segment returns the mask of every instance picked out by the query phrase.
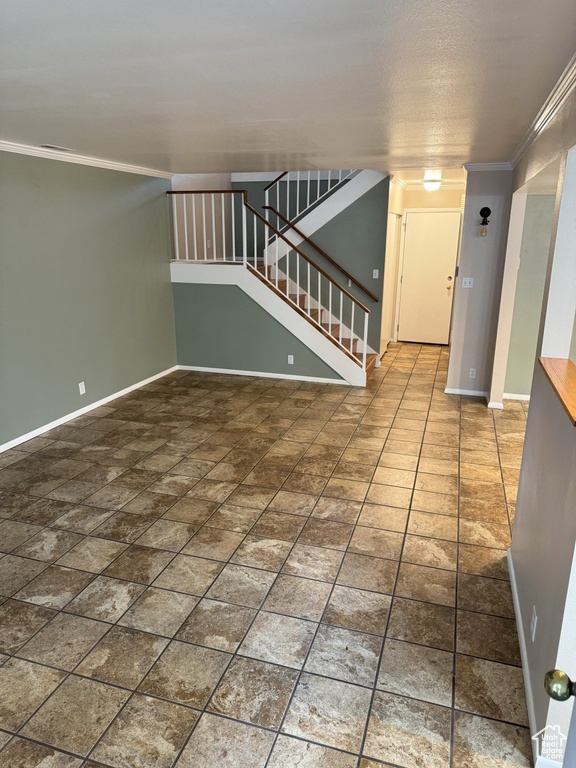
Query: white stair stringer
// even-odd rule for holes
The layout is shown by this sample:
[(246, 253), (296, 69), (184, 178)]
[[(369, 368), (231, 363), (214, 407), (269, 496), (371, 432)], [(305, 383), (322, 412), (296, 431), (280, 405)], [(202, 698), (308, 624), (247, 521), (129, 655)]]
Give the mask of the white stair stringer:
[(345, 353), (324, 335), (321, 330), (316, 328), (255, 275), (241, 264), (204, 264), (200, 263), (192, 264), (172, 262), (171, 267), (171, 280), (175, 283), (187, 283), (233, 285), (238, 287), (295, 336), (349, 384), (360, 387), (366, 387), (366, 372)]
[[(362, 170), (343, 184), (298, 221), (296, 225), (303, 234), (310, 237), (317, 231), (380, 182), (386, 178), (386, 174), (373, 170)], [(274, 264), (277, 258), (282, 258), (290, 248), (284, 240), (278, 237), (278, 251), (276, 244), (276, 239), (267, 246), (267, 260), (268, 264)], [(298, 247), (303, 241), (302, 237), (292, 230), (282, 233), (293, 245)]]

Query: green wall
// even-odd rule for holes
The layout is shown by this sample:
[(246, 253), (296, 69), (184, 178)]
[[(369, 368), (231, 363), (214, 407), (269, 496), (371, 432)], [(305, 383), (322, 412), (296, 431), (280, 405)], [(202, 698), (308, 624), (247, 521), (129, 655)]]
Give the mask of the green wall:
[(518, 274), (504, 392), (512, 394), (530, 395), (540, 320), (553, 219), (555, 199), (555, 195), (532, 195), (527, 198), (525, 221), (522, 236), (520, 263)]
[[(176, 362), (172, 293), (170, 286), (171, 230), (167, 196), (170, 181), (0, 151), (0, 445), (173, 366)], [(87, 394), (79, 396), (78, 382), (85, 381)]]
[[(305, 376), (340, 380), (340, 376), (283, 326), (248, 296), (238, 286), (173, 283), (178, 361), (180, 365)], [(294, 355), (294, 365), (288, 365), (287, 359), (289, 354)]]

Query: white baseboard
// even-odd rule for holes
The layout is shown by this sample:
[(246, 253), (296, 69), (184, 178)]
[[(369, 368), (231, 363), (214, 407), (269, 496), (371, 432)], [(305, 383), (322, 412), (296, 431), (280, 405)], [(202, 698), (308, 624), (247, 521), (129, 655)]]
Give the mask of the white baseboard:
[(503, 393), (502, 397), (505, 399), (525, 401), (529, 401), (530, 399), (530, 395), (519, 394), (507, 393)]
[(0, 446), (0, 452), (3, 452), (59, 426), (129, 393), (134, 390), (144, 386), (178, 369), (178, 366), (174, 366), (150, 377), (102, 399), (40, 427), (8, 442)]
[(493, 409), (503, 409), (504, 407), (502, 403), (493, 401), (488, 402), (488, 408)]
[[(534, 703), (532, 692), (532, 687), (529, 670), (523, 619), (520, 604), (511, 549), (507, 550), (507, 558), (514, 609), (516, 621), (524, 683), (529, 724), (530, 734), (533, 735), (537, 733), (539, 729), (536, 722)], [(537, 741), (532, 741), (534, 768), (562, 768), (562, 763), (545, 758), (538, 755), (538, 748)]]
[(446, 388), (444, 391), (445, 394), (458, 395), (480, 397), (484, 397), (488, 399), (489, 393), (485, 391), (480, 391), (463, 389), (451, 388)]
[(329, 384), (334, 384), (350, 386), (350, 384), (342, 379), (335, 379), (316, 377), (265, 372), (260, 372), (220, 368), (179, 365), (178, 369), (182, 370), (202, 372), (235, 375), (263, 378), (283, 379), (301, 381)]

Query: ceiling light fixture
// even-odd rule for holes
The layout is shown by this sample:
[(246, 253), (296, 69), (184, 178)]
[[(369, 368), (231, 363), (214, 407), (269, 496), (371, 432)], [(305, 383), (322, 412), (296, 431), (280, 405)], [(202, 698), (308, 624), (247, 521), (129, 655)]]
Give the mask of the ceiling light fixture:
[(424, 179), (420, 180), (424, 187), (427, 191), (431, 192), (435, 191), (439, 189), (442, 183), (442, 171), (428, 170), (425, 173)]

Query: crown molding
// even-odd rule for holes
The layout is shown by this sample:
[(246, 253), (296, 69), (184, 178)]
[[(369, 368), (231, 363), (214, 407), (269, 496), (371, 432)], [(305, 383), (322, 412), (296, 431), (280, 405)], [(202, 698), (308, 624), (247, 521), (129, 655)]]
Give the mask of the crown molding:
[(390, 183), (394, 183), (404, 190), (407, 190), (408, 188), (405, 182), (393, 174), (389, 174), (390, 182)]
[(148, 168), (71, 153), (67, 153), (46, 149), (39, 147), (0, 140), (0, 151), (3, 151), (39, 157), (77, 164), (113, 170), (129, 173), (167, 179), (172, 179), (172, 173)]
[(496, 163), (467, 163), (462, 166), (468, 171), (478, 172), (487, 171), (491, 172), (496, 171), (511, 171), (514, 167), (513, 163), (509, 162), (500, 162)]
[(514, 154), (512, 160), (512, 165), (516, 166), (529, 147), (557, 114), (564, 104), (576, 85), (576, 53), (568, 64), (535, 118), (526, 135)]

